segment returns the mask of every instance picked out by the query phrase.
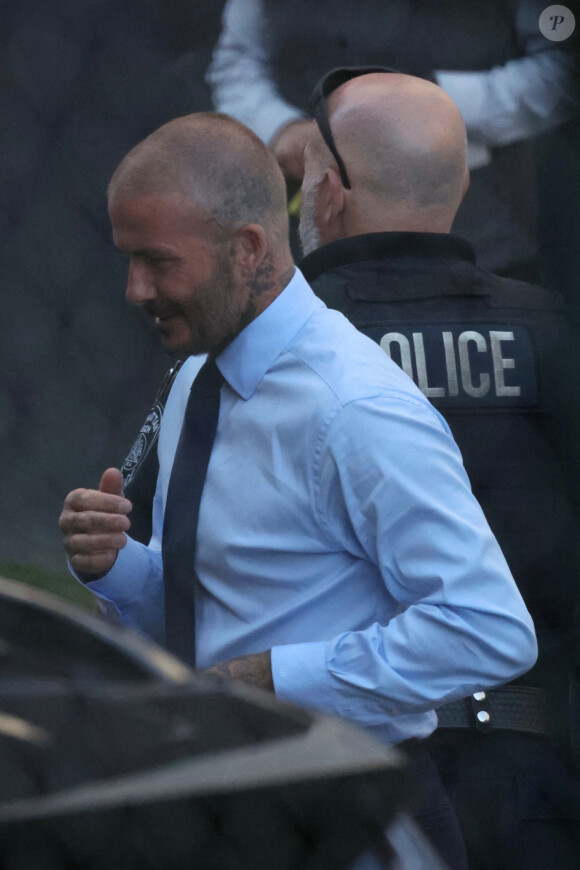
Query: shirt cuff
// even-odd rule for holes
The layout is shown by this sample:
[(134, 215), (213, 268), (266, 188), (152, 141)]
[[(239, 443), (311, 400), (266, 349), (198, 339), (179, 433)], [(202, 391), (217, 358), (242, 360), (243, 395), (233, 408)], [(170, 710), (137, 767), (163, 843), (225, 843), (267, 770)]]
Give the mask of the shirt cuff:
[(341, 698), (340, 683), (330, 672), (328, 666), (329, 642), (322, 641), (273, 647), (271, 651), (271, 664), (275, 693), (278, 700), (285, 701), (297, 706), (311, 709), (329, 715), (342, 717), (361, 727), (380, 741), (395, 744), (412, 736), (422, 738), (431, 734), (436, 727), (437, 721), (435, 712), (400, 714), (394, 708), (389, 712), (387, 705), (376, 698), (372, 698), (372, 710), (368, 709), (362, 696), (349, 702)]
[(328, 684), (329, 677), (326, 660), (326, 641), (313, 642), (272, 647), (271, 653), (271, 665), (276, 698), (300, 706), (308, 707), (330, 713), (334, 713), (331, 697), (331, 691)]
[[(161, 644), (165, 644), (164, 611), (164, 600), (162, 572), (161, 552), (139, 543), (128, 537), (126, 546), (120, 551), (112, 569), (99, 579), (82, 584), (97, 598), (101, 612), (108, 621), (132, 628), (151, 639)], [(71, 572), (76, 579), (83, 582), (70, 565)]]
[(113, 597), (118, 603), (126, 603), (133, 600), (140, 590), (141, 584), (138, 579), (149, 566), (148, 556), (142, 545), (128, 536), (126, 546), (121, 549), (111, 570), (98, 580), (83, 581), (69, 563), (69, 569), (74, 577), (96, 596), (108, 598)]

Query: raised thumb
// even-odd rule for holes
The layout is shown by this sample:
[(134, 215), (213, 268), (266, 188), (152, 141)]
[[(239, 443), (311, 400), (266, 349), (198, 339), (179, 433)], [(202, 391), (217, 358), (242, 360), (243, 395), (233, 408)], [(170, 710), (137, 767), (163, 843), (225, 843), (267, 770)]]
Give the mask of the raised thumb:
[(119, 468), (109, 468), (102, 475), (99, 485), (99, 491), (110, 494), (123, 496), (123, 478)]

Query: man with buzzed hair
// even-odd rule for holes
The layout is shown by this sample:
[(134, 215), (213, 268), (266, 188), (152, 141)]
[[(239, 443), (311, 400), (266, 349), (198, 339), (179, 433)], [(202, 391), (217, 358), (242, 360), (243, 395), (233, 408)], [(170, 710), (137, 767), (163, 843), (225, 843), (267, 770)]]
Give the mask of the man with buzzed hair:
[[(529, 669), (536, 656), (532, 624), (501, 553), (472, 494), (448, 427), (409, 378), (371, 341), (317, 299), (292, 262), (287, 237), (283, 178), (268, 148), (239, 123), (220, 115), (204, 114), (178, 119), (154, 133), (124, 159), (110, 183), (109, 208), (115, 244), (130, 255), (127, 298), (153, 315), (167, 351), (187, 358), (174, 380), (161, 426), (152, 541), (146, 546), (130, 539), (130, 503), (123, 497), (119, 470), (107, 469), (98, 490), (78, 489), (67, 495), (60, 522), (70, 563), (98, 598), (105, 613), (160, 640), (201, 670), (273, 690), (278, 698), (349, 718), (383, 741), (401, 744), (416, 762), (418, 817), (453, 868), (465, 867), (463, 848), (434, 768), (420, 741), (436, 726), (434, 708), (475, 688), (497, 684)], [(200, 473), (208, 432), (214, 440)]]
[[(239, 124), (239, 130), (229, 116), (210, 112), (196, 114), (165, 125), (129, 153), (113, 175), (108, 190), (109, 199), (114, 195), (127, 199), (135, 199), (143, 195), (181, 194), (205, 210), (209, 217), (222, 226), (259, 220), (263, 223), (268, 236), (281, 242), (287, 237), (287, 219), (284, 214), (285, 191), (273, 162), (264, 163), (263, 154), (247, 148), (247, 129)], [(226, 155), (217, 149), (220, 125), (228, 137), (230, 146)], [(196, 130), (195, 138), (186, 134), (189, 128)]]
[(300, 267), (321, 300), (341, 311), (404, 369), (447, 420), (460, 448), (471, 484), (534, 618), (540, 649), (539, 664), (516, 684), (473, 696), (438, 710), (441, 726), (429, 740), (464, 831), (471, 867), (492, 870), (557, 867), (561, 870), (575, 869), (579, 852), (580, 784), (565, 759), (570, 750), (567, 693), (573, 637), (579, 633), (574, 617), (579, 561), (578, 510), (572, 496), (578, 485), (574, 416), (579, 408), (570, 333), (563, 302), (557, 295), (521, 282), (497, 277), (477, 266), (471, 245), (449, 232), (468, 182), (465, 131), (459, 110), (437, 85), (411, 76), (346, 68), (331, 71), (315, 89), (314, 113), (318, 123), (305, 149), (305, 172), (300, 233), (306, 256)]
[[(134, 196), (147, 184), (149, 193), (173, 193), (185, 185), (188, 196), (206, 207), (218, 224), (225, 226), (237, 222), (248, 222), (255, 218), (260, 220), (269, 236), (284, 240), (288, 233), (287, 217), (281, 208), (281, 199), (285, 194), (274, 164), (265, 165), (256, 153), (232, 146), (231, 153), (225, 155), (216, 150), (214, 138), (207, 131), (193, 142), (183, 135), (183, 129), (168, 125), (151, 137), (130, 155), (120, 168), (122, 180), (115, 175), (110, 184), (111, 191), (122, 181), (124, 193)], [(133, 537), (144, 543), (150, 542), (152, 527), (152, 504), (159, 467), (156, 448), (161, 418), (170, 388), (182, 361), (177, 359), (167, 374), (142, 427), (122, 467), (125, 494), (132, 502), (131, 528)], [(194, 164), (197, 168), (195, 175), (189, 170)], [(216, 178), (219, 172), (219, 184), (211, 184)]]

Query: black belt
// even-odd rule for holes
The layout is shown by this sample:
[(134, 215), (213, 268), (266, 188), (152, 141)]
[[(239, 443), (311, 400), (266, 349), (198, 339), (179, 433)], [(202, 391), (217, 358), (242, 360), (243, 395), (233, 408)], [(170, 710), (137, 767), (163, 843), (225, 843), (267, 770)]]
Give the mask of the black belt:
[(484, 733), (496, 729), (510, 730), (550, 736), (544, 691), (534, 687), (516, 685), (478, 692), (466, 698), (447, 704), (437, 710), (439, 728), (470, 728)]

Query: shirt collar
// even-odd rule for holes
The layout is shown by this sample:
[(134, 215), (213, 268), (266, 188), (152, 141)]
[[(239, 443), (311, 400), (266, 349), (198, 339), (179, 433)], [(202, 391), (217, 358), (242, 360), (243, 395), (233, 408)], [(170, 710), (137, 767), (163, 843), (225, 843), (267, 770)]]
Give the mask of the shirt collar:
[(466, 240), (450, 234), (407, 232), (383, 232), (361, 235), (342, 239), (323, 246), (307, 255), (301, 262), (300, 266), (308, 281), (313, 281), (323, 273), (334, 268), (366, 260), (405, 258), (426, 258), (430, 260), (464, 260), (475, 263), (475, 255), (472, 247)]
[(216, 359), (219, 368), (229, 385), (245, 400), (249, 399), (270, 367), (309, 318), (314, 310), (325, 305), (314, 294), (301, 272), (296, 268), (292, 279), (284, 289), (264, 311), (246, 326)]

